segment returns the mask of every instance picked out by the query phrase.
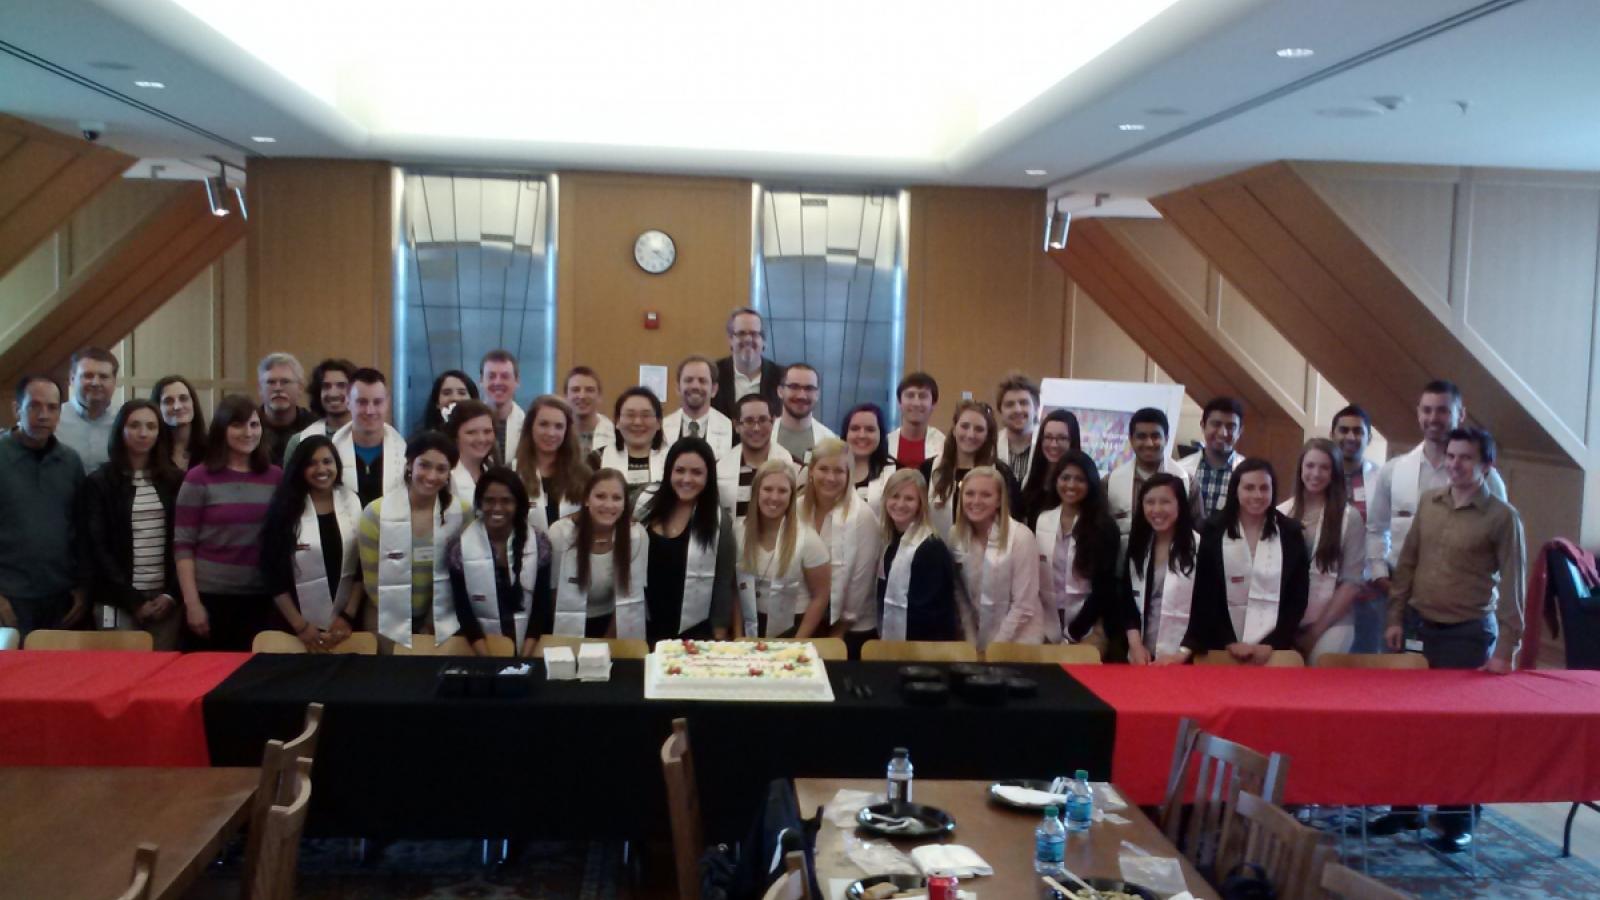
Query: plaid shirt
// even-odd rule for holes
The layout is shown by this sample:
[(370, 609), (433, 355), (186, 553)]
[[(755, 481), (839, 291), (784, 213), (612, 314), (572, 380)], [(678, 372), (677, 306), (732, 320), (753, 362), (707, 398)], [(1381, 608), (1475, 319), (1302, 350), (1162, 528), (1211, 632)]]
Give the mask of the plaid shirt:
[(1195, 489), (1202, 505), (1200, 512), (1204, 518), (1221, 510), (1225, 504), (1227, 491), (1232, 472), (1233, 455), (1222, 467), (1213, 468), (1209, 465), (1202, 451), (1199, 457), (1195, 480), (1196, 484)]

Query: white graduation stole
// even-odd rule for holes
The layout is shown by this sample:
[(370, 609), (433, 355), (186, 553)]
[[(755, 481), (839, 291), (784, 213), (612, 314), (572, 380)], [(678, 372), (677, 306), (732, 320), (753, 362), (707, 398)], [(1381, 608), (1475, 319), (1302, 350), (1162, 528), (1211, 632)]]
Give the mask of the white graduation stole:
[[(796, 544), (789, 566), (784, 572), (776, 571), (782, 547), (775, 547), (760, 572), (750, 572), (740, 566), (737, 579), (742, 613), (745, 619), (747, 636), (776, 637), (795, 626), (804, 612), (803, 605), (809, 605), (809, 594), (805, 589), (798, 534)], [(755, 634), (759, 622), (758, 613), (767, 615), (767, 629), (764, 635)]]
[(719, 508), (718, 525), (709, 543), (702, 544), (693, 533), (689, 533), (684, 585), (678, 630), (680, 634), (708, 619), (712, 592), (716, 571), (718, 542), (720, 537), (720, 512)]
[[(540, 488), (539, 496), (530, 496), (529, 521), (530, 527), (547, 534), (554, 523), (549, 521), (547, 504), (549, 499), (547, 492), (550, 488), (544, 484), (542, 476), (536, 471), (531, 475)], [(579, 510), (582, 506), (563, 497), (558, 500), (557, 516), (558, 520), (571, 515)]]
[(1194, 583), (1192, 570), (1187, 574), (1174, 570), (1170, 557), (1163, 580), (1161, 606), (1157, 620), (1145, 624), (1148, 593), (1145, 585), (1152, 580), (1154, 551), (1143, 565), (1130, 565), (1129, 572), (1134, 600), (1139, 612), (1145, 644), (1152, 654), (1159, 656), (1177, 653), (1187, 632), (1191, 612)]
[[(464, 578), (470, 603), (485, 635), (504, 633), (504, 627), (500, 620), (493, 548), (483, 521), (479, 518), (463, 529), (460, 539)], [(519, 648), (525, 637), (534, 600), (533, 593), (537, 578), (538, 556), (538, 537), (530, 531), (522, 557), (518, 574), (518, 587), (521, 594), (521, 609), (514, 613), (514, 640)]]
[[(980, 651), (987, 647), (1003, 623), (1012, 603), (1010, 554), (1019, 529), (1014, 525), (1008, 529), (1007, 542), (1004, 547), (999, 544), (999, 523), (991, 527), (986, 544), (981, 553), (973, 553), (969, 542), (963, 542), (958, 551), (958, 563), (964, 571), (961, 581), (963, 593), (967, 595), (967, 607), (976, 624), (976, 643)], [(976, 573), (977, 597), (971, 596), (970, 567), (975, 564), (979, 567)]]
[(385, 493), (381, 506), (378, 575), (378, 614), (379, 634), (410, 648), (412, 631), (411, 574), (413, 557), (419, 552), (430, 555), (433, 569), (433, 605), (435, 640), (440, 643), (460, 631), (452, 604), (445, 549), (450, 539), (461, 531), (463, 523), (461, 504), (453, 501), (440, 522), (440, 500), (436, 498), (431, 517), (433, 537), (430, 547), (419, 548), (413, 547), (409, 491), (402, 489)]
[(620, 450), (613, 444), (608, 444), (602, 450), (600, 467), (613, 469), (621, 473), (629, 486), (636, 488), (641, 486), (659, 484), (664, 478), (664, 466), (667, 449), (666, 445), (650, 450), (648, 470), (630, 470), (628, 452), (624, 449)]
[[(549, 533), (552, 549), (551, 577), (556, 586), (555, 612), (553, 634), (578, 637), (585, 637), (588, 615), (588, 591), (578, 584), (578, 550), (576, 546), (576, 521), (564, 518), (553, 525)], [(619, 593), (620, 581), (613, 572), (614, 608), (617, 636), (621, 638), (645, 639), (646, 609), (644, 595), (647, 568), (648, 536), (640, 525), (624, 522), (618, 524), (630, 527), (629, 593)], [(617, 563), (615, 550), (606, 557), (614, 567)]]
[(1236, 639), (1246, 644), (1260, 644), (1277, 627), (1281, 594), (1283, 557), (1281, 535), (1276, 532), (1270, 537), (1264, 534), (1258, 539), (1253, 559), (1246, 539), (1223, 536), (1222, 552), (1228, 611)]
[(307, 498), (299, 524), (298, 541), (293, 556), (295, 596), (302, 616), (320, 629), (329, 629), (335, 616), (337, 605), (348, 599), (354, 573), (358, 568), (356, 536), (361, 509), (356, 495), (336, 490), (333, 496), (334, 511), (343, 542), (342, 565), (339, 583), (336, 587), (328, 584), (319, 524), (314, 504)]
[(879, 636), (884, 640), (906, 640), (910, 586), (913, 559), (920, 545), (934, 535), (931, 530), (920, 527), (903, 535), (886, 578), (886, 587)]
[(1388, 558), (1391, 568), (1397, 563), (1406, 537), (1415, 520), (1420, 501), (1420, 488), (1421, 468), (1424, 462), (1423, 445), (1420, 444), (1397, 462), (1391, 477), (1390, 488), (1391, 493), (1390, 546)]
[[(390, 426), (385, 425), (381, 452), (383, 461), (382, 476), (382, 493), (386, 495), (405, 487), (404, 475), (406, 467), (405, 450), (406, 443), (403, 437)], [(332, 438), (343, 465), (343, 491), (354, 497), (358, 497), (358, 472), (353, 437), (353, 421), (340, 428)]]
[(1061, 534), (1059, 510), (1049, 510), (1040, 516), (1036, 536), (1040, 552), (1040, 579), (1042, 607), (1046, 613), (1045, 637), (1050, 643), (1065, 639), (1065, 633), (1056, 634), (1057, 621), (1061, 619), (1063, 630), (1080, 613), (1091, 590), (1090, 582), (1075, 571), (1076, 542), (1071, 532)]
[(829, 624), (836, 624), (840, 619), (849, 586), (849, 573), (853, 570), (860, 543), (856, 535), (866, 508), (854, 494), (853, 490), (847, 489), (844, 495), (830, 511), (825, 519), (828, 532), (826, 539), (830, 554), (831, 574), (829, 612)]

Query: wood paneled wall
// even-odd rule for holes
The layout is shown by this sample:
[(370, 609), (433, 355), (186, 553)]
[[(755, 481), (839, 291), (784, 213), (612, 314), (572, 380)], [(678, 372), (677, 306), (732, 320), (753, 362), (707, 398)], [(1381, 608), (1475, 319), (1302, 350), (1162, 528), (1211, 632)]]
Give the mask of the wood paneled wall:
[(1041, 251), (1046, 197), (1042, 191), (990, 189), (917, 188), (910, 190), (909, 241), (906, 275), (905, 369), (930, 371), (940, 382), (943, 409), (951, 409), (964, 391), (993, 404), (995, 388), (1009, 370), (1020, 369), (1036, 379), (1066, 374), (1066, 323), (1063, 300), (1064, 276)]
[(395, 216), (394, 168), (383, 162), (312, 159), (254, 159), (248, 169), (249, 234), (247, 248), (250, 312), (247, 347), (253, 360), (280, 350), (294, 353), (308, 369), (321, 358), (339, 356), (390, 371), (392, 353)]
[[(716, 359), (729, 353), (724, 326), (729, 311), (750, 304), (752, 184), (741, 180), (576, 173), (559, 175), (556, 391), (566, 370), (578, 362), (594, 368), (601, 376), (607, 407), (621, 390), (637, 383), (640, 364), (675, 366), (685, 356), (697, 353)], [(678, 251), (676, 264), (663, 275), (647, 275), (633, 260), (633, 245), (640, 232), (655, 228), (672, 235)], [(643, 318), (648, 310), (660, 313), (660, 328), (646, 331)], [(676, 389), (673, 383), (668, 408), (676, 407)]]
[(73, 212), (134, 164), (133, 158), (111, 149), (59, 133), (13, 117), (0, 115), (0, 276), (8, 272), (65, 223)]

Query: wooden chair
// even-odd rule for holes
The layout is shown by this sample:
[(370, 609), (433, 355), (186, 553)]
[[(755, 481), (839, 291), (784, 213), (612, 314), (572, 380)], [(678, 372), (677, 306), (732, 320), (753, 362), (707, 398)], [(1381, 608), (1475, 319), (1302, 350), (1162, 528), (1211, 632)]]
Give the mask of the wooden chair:
[(869, 640), (863, 645), (861, 659), (867, 661), (933, 662), (979, 662), (979, 655), (975, 646), (964, 641), (903, 641)]
[(810, 889), (810, 881), (804, 865), (804, 854), (799, 851), (792, 851), (785, 854), (785, 871), (763, 896), (763, 900), (813, 900), (813, 895)]
[(141, 843), (136, 849), (131, 880), (129, 886), (116, 900), (150, 900), (153, 889), (153, 875), (157, 861), (158, 851), (157, 844)]
[[(308, 652), (304, 644), (297, 636), (281, 631), (265, 631), (257, 634), (252, 643), (252, 653), (285, 654), (299, 654)], [(378, 646), (376, 635), (369, 632), (355, 632), (328, 651), (332, 654), (376, 655)]]
[(820, 658), (826, 662), (848, 660), (848, 650), (843, 638), (817, 637), (808, 639), (814, 646)]
[[(1289, 760), (1276, 752), (1267, 757), (1245, 746), (1201, 731), (1193, 721), (1184, 718), (1179, 724), (1178, 742), (1169, 776), (1167, 792), (1160, 814), (1161, 825), (1168, 838), (1203, 872), (1212, 868), (1223, 854), (1226, 825), (1241, 792), (1247, 790), (1274, 802), (1281, 801)], [(1189, 783), (1194, 785), (1187, 825), (1184, 829), (1183, 792)]]
[(1100, 664), (1102, 660), (1098, 649), (1088, 644), (1025, 644), (1009, 642), (997, 642), (989, 645), (984, 654), (985, 661), (995, 663), (1089, 664)]
[(299, 761), (313, 762), (320, 737), (320, 727), (324, 711), (323, 703), (310, 703), (307, 708), (302, 732), (288, 742), (268, 740), (264, 748), (258, 787), (253, 799), (243, 862), (244, 883), (249, 898), (256, 900), (255, 895), (248, 892), (253, 882), (253, 874), (259, 866), (272, 806), (289, 804), (295, 796), (293, 774)]
[(247, 895), (250, 900), (289, 900), (294, 897), (298, 851), (311, 796), (311, 772), (313, 764), (310, 759), (302, 758), (295, 761), (291, 777), (283, 779), (287, 802), (272, 805), (268, 811), (255, 866), (246, 872)]
[(107, 651), (135, 651), (150, 652), (154, 649), (152, 635), (143, 631), (99, 631), (87, 632), (60, 630), (34, 630), (24, 639), (23, 650), (84, 650)]
[(1302, 900), (1316, 896), (1312, 889), (1311, 862), (1318, 848), (1319, 832), (1300, 824), (1292, 815), (1256, 794), (1244, 790), (1239, 795), (1234, 814), (1224, 823), (1223, 846), (1227, 853), (1218, 857), (1216, 870), (1220, 879), (1240, 864), (1252, 864), (1261, 868), (1276, 891), (1278, 900)]
[[(1291, 650), (1273, 651), (1265, 665), (1269, 667), (1305, 667), (1304, 657), (1297, 651)], [(1196, 665), (1241, 665), (1227, 650), (1212, 650), (1196, 657), (1194, 661)]]
[(1403, 670), (1429, 669), (1426, 657), (1419, 653), (1379, 653), (1375, 654), (1335, 653), (1324, 654), (1316, 660), (1315, 667), (1322, 668), (1397, 669)]
[(700, 896), (699, 861), (706, 847), (697, 784), (686, 719), (678, 718), (672, 721), (672, 733), (661, 747), (661, 761), (666, 788), (679, 900), (697, 900)]
[(599, 639), (582, 638), (566, 635), (550, 635), (541, 636), (534, 655), (542, 657), (544, 646), (565, 646), (572, 647), (575, 653), (583, 643), (606, 643), (610, 648), (611, 659), (644, 659), (650, 651), (648, 643), (640, 639), (623, 639), (619, 638)]
[(1313, 864), (1315, 871), (1320, 872), (1316, 883), (1322, 890), (1322, 896), (1328, 900), (1415, 900), (1413, 895), (1388, 886), (1369, 876), (1365, 875), (1337, 862), (1337, 854), (1332, 852), (1330, 848), (1322, 847), (1319, 851)]

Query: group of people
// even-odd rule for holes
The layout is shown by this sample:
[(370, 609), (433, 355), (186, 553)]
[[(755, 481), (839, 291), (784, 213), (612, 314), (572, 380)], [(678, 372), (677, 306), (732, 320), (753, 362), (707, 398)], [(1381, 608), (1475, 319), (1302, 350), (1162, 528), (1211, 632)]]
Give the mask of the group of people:
[(1078, 419), (1067, 409), (1041, 414), (1039, 387), (1022, 374), (1005, 378), (990, 403), (962, 399), (938, 428), (939, 383), (928, 373), (910, 373), (897, 385), (898, 429), (870, 402), (848, 409), (834, 432), (815, 417), (821, 376), (805, 362), (780, 367), (765, 357), (761, 314), (740, 308), (727, 319), (728, 357), (689, 356), (675, 367), (680, 407), (668, 414), (650, 389), (629, 386), (602, 412), (603, 385), (592, 368), (574, 366), (557, 394), (518, 405), (519, 362), (503, 349), (485, 355), (477, 374), (448, 370), (433, 382), (418, 431), (407, 438), (392, 426), (385, 373), (331, 358), (305, 374), (294, 356), (274, 352), (258, 365), (260, 397), (225, 396), (207, 421), (192, 385), (178, 375), (112, 410), (119, 361), (98, 347), (74, 355), (67, 394), (47, 375), (26, 376), (16, 388), (17, 425), (0, 443), (0, 626), (144, 628), (161, 648), (247, 649), (261, 630), (288, 630), (317, 652), (361, 629), (377, 633), (384, 647), (461, 634), (481, 653), (489, 635), (504, 635), (527, 653), (542, 634), (633, 637), (840, 636), (854, 649), (869, 639), (1095, 643), (1107, 659), (1164, 666), (1217, 650), (1258, 665), (1279, 649), (1321, 654), (1419, 648), (1434, 665), (1507, 670), (1521, 634), (1523, 540), (1519, 515), (1506, 503), (1490, 434), (1465, 425), (1461, 392), (1444, 380), (1425, 385), (1418, 406), (1421, 443), (1381, 466), (1365, 457), (1371, 422), (1357, 405), (1336, 414), (1328, 437), (1307, 441), (1288, 477), (1234, 450), (1246, 424), (1239, 402), (1219, 397), (1204, 405), (1200, 452), (1174, 460), (1170, 424), (1159, 409), (1139, 409), (1128, 421), (1129, 460), (1106, 474), (1081, 447)]

